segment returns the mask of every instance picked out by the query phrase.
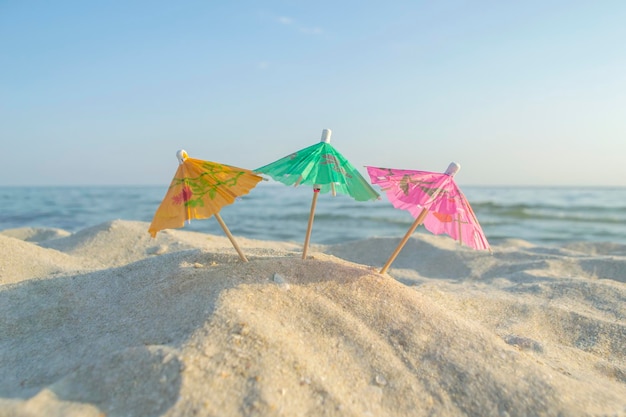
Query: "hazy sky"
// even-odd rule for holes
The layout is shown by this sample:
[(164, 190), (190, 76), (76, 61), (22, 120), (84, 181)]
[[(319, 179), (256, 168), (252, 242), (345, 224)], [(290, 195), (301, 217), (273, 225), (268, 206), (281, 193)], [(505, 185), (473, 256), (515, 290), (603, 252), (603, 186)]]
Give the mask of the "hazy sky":
[(443, 172), (451, 160), (462, 164), (456, 182), (469, 185), (626, 185), (626, 0), (377, 1), (42, 1), (0, 0), (0, 185), (169, 184), (177, 165), (175, 150), (185, 148), (192, 157), (254, 169), (319, 141), (323, 128), (333, 129), (332, 145), (357, 167), (367, 165)]

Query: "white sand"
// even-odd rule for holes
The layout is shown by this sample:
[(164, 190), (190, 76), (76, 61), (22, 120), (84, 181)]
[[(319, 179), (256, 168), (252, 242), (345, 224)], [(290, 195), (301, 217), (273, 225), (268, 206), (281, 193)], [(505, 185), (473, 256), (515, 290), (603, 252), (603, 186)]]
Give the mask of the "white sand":
[(301, 244), (237, 239), (250, 262), (242, 263), (226, 237), (170, 229), (150, 239), (147, 223), (114, 221), (72, 234), (46, 229), (11, 230), (0, 233), (0, 416), (600, 416), (626, 416), (626, 247), (622, 245), (579, 243), (560, 248), (548, 248), (514, 240), (495, 247), (493, 255), (460, 247), (449, 239), (420, 233), (410, 240), (386, 276), (377, 273), (400, 239), (375, 238), (333, 246), (312, 246), (311, 259), (301, 260)]

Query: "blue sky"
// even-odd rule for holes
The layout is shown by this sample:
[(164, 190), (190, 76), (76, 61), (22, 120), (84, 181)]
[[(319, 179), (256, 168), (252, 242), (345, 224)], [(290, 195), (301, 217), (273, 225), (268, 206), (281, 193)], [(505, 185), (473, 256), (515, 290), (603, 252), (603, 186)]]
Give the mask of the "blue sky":
[(254, 169), (318, 141), (324, 128), (333, 129), (332, 145), (354, 164), (443, 172), (451, 160), (462, 164), (456, 182), (471, 185), (626, 185), (626, 1), (478, 1), (178, 1), (0, 1), (0, 185), (41, 185), (168, 184), (177, 166), (176, 149), (184, 148), (193, 157)]

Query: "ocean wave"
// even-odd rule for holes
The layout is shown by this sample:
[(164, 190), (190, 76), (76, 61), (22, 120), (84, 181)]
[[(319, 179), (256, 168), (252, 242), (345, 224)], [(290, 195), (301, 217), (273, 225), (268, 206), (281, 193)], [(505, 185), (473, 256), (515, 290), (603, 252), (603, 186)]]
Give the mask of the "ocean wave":
[[(583, 240), (626, 242), (626, 189), (614, 191), (582, 189), (561, 189), (532, 188), (514, 189), (481, 187), (471, 189), (470, 203), (486, 235), (488, 240), (515, 238), (544, 243)], [(135, 220), (150, 222), (166, 191), (166, 187), (0, 187), (0, 199), (2, 206), (0, 213), (0, 229), (24, 227), (56, 227), (72, 232), (114, 219)], [(222, 216), (234, 234), (257, 239), (300, 241), (304, 236), (310, 212), (312, 192), (310, 188), (278, 185), (263, 185), (221, 209)], [(385, 198), (371, 202), (357, 202), (346, 196), (333, 197), (325, 193), (319, 197), (315, 214), (312, 240), (316, 243), (336, 243), (375, 236), (401, 236), (414, 220), (408, 212), (394, 208)], [(222, 233), (215, 221), (197, 220), (186, 226), (191, 229), (209, 233)]]

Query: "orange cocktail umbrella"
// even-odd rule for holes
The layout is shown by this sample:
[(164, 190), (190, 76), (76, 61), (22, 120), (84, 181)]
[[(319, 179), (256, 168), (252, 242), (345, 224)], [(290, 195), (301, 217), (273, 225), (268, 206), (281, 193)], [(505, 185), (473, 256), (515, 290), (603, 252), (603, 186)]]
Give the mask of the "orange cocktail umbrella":
[(185, 222), (189, 222), (193, 219), (204, 219), (214, 216), (237, 251), (241, 259), (246, 262), (246, 258), (219, 214), (222, 207), (233, 203), (237, 197), (247, 194), (262, 178), (249, 170), (199, 159), (189, 158), (187, 152), (183, 150), (178, 150), (177, 155), (179, 166), (164, 198), (157, 210), (148, 231), (154, 238), (159, 230), (183, 227)]

